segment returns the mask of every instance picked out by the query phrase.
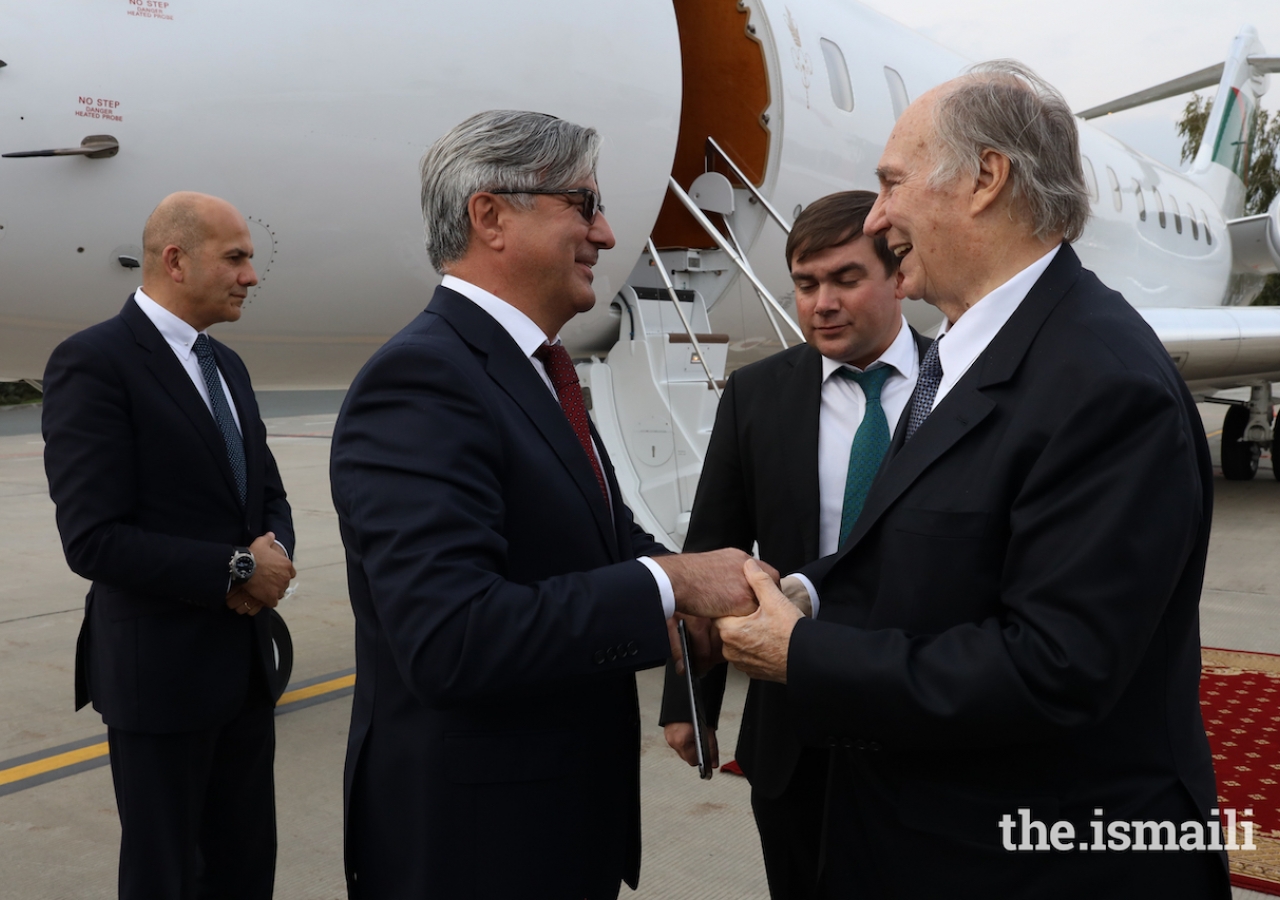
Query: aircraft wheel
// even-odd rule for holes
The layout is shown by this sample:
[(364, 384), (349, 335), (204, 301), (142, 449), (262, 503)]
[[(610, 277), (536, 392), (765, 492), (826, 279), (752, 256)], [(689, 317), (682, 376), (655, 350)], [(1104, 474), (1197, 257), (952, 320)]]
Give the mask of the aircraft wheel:
[(1241, 441), (1251, 413), (1246, 405), (1232, 405), (1228, 409), (1224, 419), (1221, 437), (1221, 465), (1224, 478), (1237, 481), (1252, 480), (1256, 474), (1262, 446), (1255, 442)]

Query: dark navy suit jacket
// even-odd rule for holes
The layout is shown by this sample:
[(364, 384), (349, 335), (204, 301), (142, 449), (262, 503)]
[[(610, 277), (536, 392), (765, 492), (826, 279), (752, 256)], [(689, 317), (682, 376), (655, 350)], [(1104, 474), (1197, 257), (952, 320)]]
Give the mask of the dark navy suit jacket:
[[(820, 507), (818, 455), (823, 366), (821, 353), (803, 343), (732, 373), (717, 411), (683, 549), (691, 553), (735, 546), (749, 553), (758, 545), (758, 555), (785, 575), (818, 558)], [(800, 745), (787, 718), (785, 686), (751, 679), (734, 755), (756, 792), (775, 798), (788, 786), (800, 754)], [(683, 679), (676, 677), (673, 665), (668, 665), (661, 722), (688, 721), (690, 716)], [(710, 671), (703, 679), (703, 692), (714, 722), (723, 694), (727, 665)], [(921, 360), (932, 341), (911, 330)]]
[(585, 454), (555, 398), (504, 328), (469, 299), (440, 287), (426, 310), (375, 354), (353, 383), (335, 429), (331, 470), (333, 494), (347, 556), (350, 595), (356, 619), (357, 675), (346, 770), (348, 888), (356, 897), (431, 896), (580, 898), (622, 878), (634, 884), (639, 866), (639, 722), (634, 670), (664, 662), (670, 651), (656, 584), (636, 557), (667, 552), (632, 521), (606, 457), (602, 460), (612, 497), (612, 516)]
[[(905, 445), (901, 426), (853, 531), (839, 552), (804, 568), (822, 596), (819, 617), (799, 621), (791, 637), (786, 691), (792, 718), (804, 743), (837, 747), (843, 768), (833, 780), (825, 874), (834, 897), (856, 885), (869, 896), (1047, 898), (1150, 896), (1226, 897), (1225, 853), (1079, 851), (1078, 840), (1094, 841), (1091, 821), (1173, 821), (1205, 821), (1216, 802), (1214, 772), (1198, 704), (1200, 661), (1198, 611), (1211, 519), (1213, 468), (1195, 404), (1163, 346), (1135, 310), (1082, 266), (1065, 244), (1004, 327)], [(1070, 850), (1008, 851), (999, 821), (1025, 807), (1038, 822), (1072, 822), (1077, 836)]]
[(71, 336), (54, 350), (45, 371), (42, 425), (45, 441), (45, 465), (65, 554), (72, 571), (92, 580), (77, 652), (77, 709), (90, 700), (108, 725), (129, 731), (160, 733), (198, 730), (225, 723), (239, 711), (250, 687), (254, 653), (259, 656), (273, 693), (279, 693), (271, 647), (271, 615), (240, 616), (225, 606), (232, 550), (271, 530), (292, 555), (294, 542), (290, 510), (245, 367), (235, 352), (213, 340), (215, 359), (236, 404), (244, 440), (247, 470), (247, 504), (241, 505), (220, 430), (183, 367), (157, 329), (130, 297), (118, 316)]

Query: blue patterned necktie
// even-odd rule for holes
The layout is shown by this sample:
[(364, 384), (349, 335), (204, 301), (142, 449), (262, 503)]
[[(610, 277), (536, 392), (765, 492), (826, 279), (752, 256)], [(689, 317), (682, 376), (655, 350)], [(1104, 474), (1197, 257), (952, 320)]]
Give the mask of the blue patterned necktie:
[(939, 336), (929, 347), (922, 361), (916, 386), (911, 399), (909, 417), (904, 442), (910, 439), (932, 410), (934, 400), (943, 375), (942, 367), (939, 358), (939, 347), (943, 337)]
[(202, 333), (197, 336), (193, 349), (196, 354), (208, 393), (213, 416), (223, 437), (230, 465), (237, 487), (241, 504), (245, 502), (247, 490), (247, 470), (242, 435), (237, 427), (222, 387), (209, 339)]
[(880, 399), (884, 382), (894, 370), (887, 365), (859, 373), (844, 367), (837, 370), (838, 374), (861, 385), (866, 401), (862, 420), (855, 434), (850, 450), (843, 501), (839, 540), (841, 547), (849, 535), (862, 509), (869, 489), (890, 444), (890, 432)]

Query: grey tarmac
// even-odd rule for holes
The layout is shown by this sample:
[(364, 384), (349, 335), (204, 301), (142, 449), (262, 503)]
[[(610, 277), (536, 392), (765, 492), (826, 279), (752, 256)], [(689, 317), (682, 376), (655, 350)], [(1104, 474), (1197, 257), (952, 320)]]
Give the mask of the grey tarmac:
[[(109, 771), (100, 757), (81, 762), (69, 776), (60, 771), (6, 786), (3, 773), (17, 762), (43, 759), (52, 748), (92, 747), (106, 730), (92, 709), (73, 712), (73, 658), (87, 583), (66, 569), (42, 467), (38, 411), (0, 411), (0, 530), (9, 570), (0, 582), (0, 824), (0, 860), (5, 896), (33, 900), (114, 898), (119, 831)], [(349, 689), (334, 689), (333, 681), (353, 667), (353, 619), (347, 602), (343, 556), (328, 486), (329, 441), (341, 392), (265, 392), (262, 401), (271, 441), (293, 508), (298, 537), (296, 594), (281, 604), (296, 646), (293, 685), (314, 683), (323, 693), (283, 707), (277, 722), (276, 766), (279, 848), (276, 896), (282, 900), (337, 900), (345, 896), (341, 859), (341, 777), (350, 706)], [(697, 896), (709, 900), (767, 900), (764, 873), (745, 779), (720, 774), (705, 784), (668, 750), (656, 723), (662, 673), (657, 668), (639, 674), (643, 725), (642, 766), (644, 849), (639, 892), (622, 894), (640, 900)], [(1241, 483), (1218, 480), (1215, 522), (1202, 605), (1203, 645), (1280, 654), (1280, 569), (1274, 548), (1280, 531), (1280, 484), (1273, 476), (1269, 455), (1264, 455), (1256, 481)], [(721, 745), (732, 749), (747, 681), (734, 673), (725, 704)], [(1224, 406), (1205, 404), (1199, 407), (1216, 457)], [(1263, 900), (1263, 894), (1236, 889), (1235, 900)]]

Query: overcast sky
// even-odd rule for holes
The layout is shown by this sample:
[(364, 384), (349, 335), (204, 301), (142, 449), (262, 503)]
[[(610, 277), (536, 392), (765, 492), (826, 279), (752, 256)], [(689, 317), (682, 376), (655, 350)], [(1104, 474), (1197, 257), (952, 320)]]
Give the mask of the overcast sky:
[[(1269, 55), (1280, 56), (1280, 0), (1070, 0), (1053, 4), (1038, 0), (863, 0), (869, 6), (973, 60), (1013, 57), (1027, 64), (1060, 89), (1075, 110), (1085, 109), (1223, 61), (1231, 42), (1244, 24), (1253, 25)], [(1178, 168), (1180, 141), (1173, 130), (1187, 97), (1173, 99), (1091, 121), (1135, 148)], [(1271, 75), (1271, 88), (1263, 103), (1268, 110), (1280, 110), (1280, 77)]]

